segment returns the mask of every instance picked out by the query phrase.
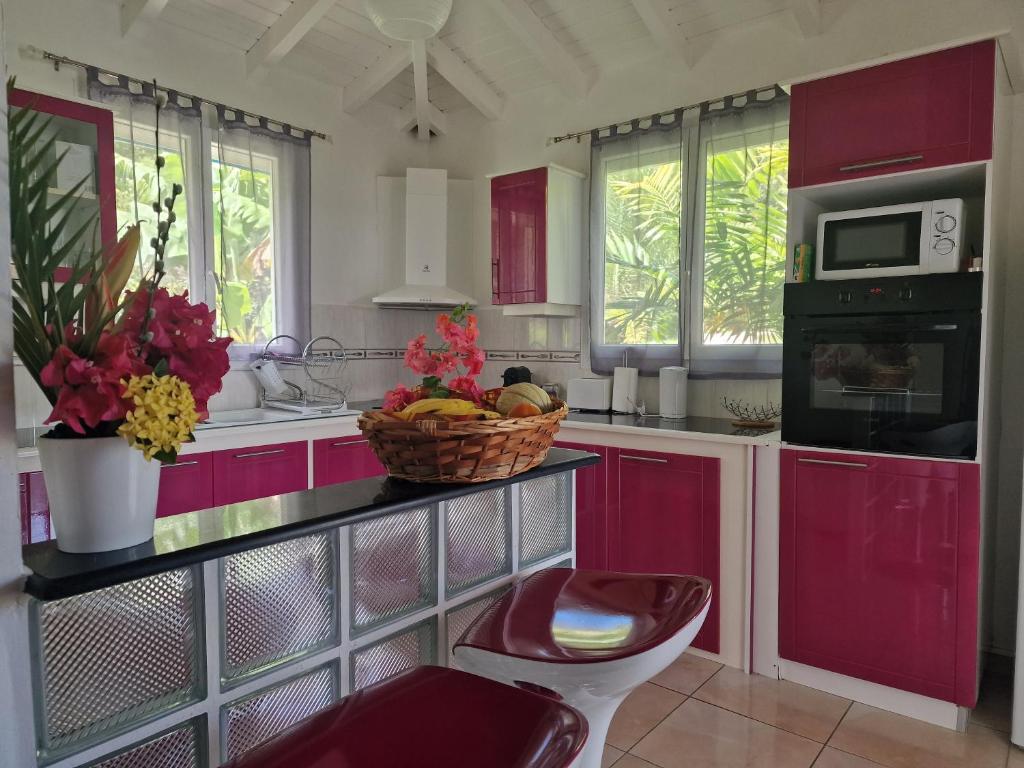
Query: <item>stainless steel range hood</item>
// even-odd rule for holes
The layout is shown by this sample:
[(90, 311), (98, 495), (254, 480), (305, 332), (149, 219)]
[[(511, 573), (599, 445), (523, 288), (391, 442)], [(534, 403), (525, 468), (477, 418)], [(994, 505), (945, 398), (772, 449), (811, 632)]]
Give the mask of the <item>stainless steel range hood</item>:
[(448, 309), (465, 303), (476, 304), (472, 298), (447, 286), (447, 170), (409, 168), (406, 178), (405, 235), (405, 284), (373, 298), (373, 303), (384, 308)]

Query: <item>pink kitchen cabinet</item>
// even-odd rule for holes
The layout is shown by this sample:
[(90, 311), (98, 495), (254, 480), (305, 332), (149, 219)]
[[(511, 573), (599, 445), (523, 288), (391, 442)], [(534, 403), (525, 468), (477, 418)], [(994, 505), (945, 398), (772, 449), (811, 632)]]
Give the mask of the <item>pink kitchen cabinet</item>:
[(47, 494), (41, 471), (23, 473), (19, 475), (20, 504), (22, 527), (22, 544), (27, 544), (49, 540), (53, 536), (50, 520), (48, 500)]
[(608, 528), (607, 505), (607, 466), (609, 449), (604, 446), (558, 441), (556, 446), (599, 454), (602, 460), (599, 464), (576, 470), (575, 477), (576, 499), (576, 558), (578, 567), (588, 569), (607, 569), (607, 554)]
[(553, 165), (491, 177), (491, 230), (492, 304), (506, 306), (506, 314), (535, 314), (536, 308), (520, 307), (521, 313), (513, 309), (520, 305), (576, 306), (580, 304), (581, 296), (583, 181), (583, 175)]
[(803, 451), (783, 451), (781, 460), (779, 645), (782, 658), (973, 708), (976, 701), (980, 504), (979, 468), (977, 464)]
[(992, 155), (995, 60), (995, 42), (990, 40), (794, 85), (791, 94), (789, 187), (793, 188), (869, 176), (990, 159)]
[[(701, 576), (709, 579), (717, 591), (720, 577), (720, 460), (715, 458), (610, 447), (608, 454), (608, 565), (611, 570), (629, 572), (664, 573)], [(719, 603), (716, 594), (704, 625), (692, 646), (714, 653), (719, 651)]]
[(214, 483), (214, 505), (218, 506), (302, 490), (308, 488), (308, 444), (305, 440), (286, 443), (256, 446), (220, 451), (213, 454)]
[(377, 476), (386, 475), (387, 471), (370, 448), (367, 440), (358, 436), (351, 436), (339, 438), (314, 440), (313, 449), (314, 487), (347, 482)]
[(176, 463), (162, 466), (156, 517), (165, 517), (188, 512), (207, 509), (216, 505), (214, 501), (214, 453), (198, 453), (179, 456)]

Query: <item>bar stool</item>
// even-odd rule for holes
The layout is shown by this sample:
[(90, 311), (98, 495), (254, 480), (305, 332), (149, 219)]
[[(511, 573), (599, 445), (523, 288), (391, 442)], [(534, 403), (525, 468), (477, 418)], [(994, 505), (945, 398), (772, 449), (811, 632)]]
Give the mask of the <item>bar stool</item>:
[(454, 669), (421, 666), (355, 692), (327, 709), (304, 720), (265, 743), (226, 764), (221, 768), (417, 768), (424, 765), (454, 768), (579, 768), (578, 757), (588, 736), (587, 723), (577, 711), (546, 696), (515, 689)]
[(477, 618), (454, 647), (454, 659), (461, 669), (530, 690), (546, 689), (587, 717), (590, 734), (582, 755), (581, 768), (599, 767), (609, 724), (620, 703), (633, 689), (668, 667), (690, 644), (704, 622), (711, 603), (712, 589), (709, 580), (691, 576), (629, 574), (561, 568), (541, 570), (515, 585)]

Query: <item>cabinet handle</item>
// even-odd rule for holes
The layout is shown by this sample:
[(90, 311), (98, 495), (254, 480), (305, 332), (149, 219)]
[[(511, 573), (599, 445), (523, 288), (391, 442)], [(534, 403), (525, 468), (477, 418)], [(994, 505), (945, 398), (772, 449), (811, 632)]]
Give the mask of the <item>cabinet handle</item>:
[(799, 458), (797, 463), (806, 464), (832, 466), (837, 466), (850, 468), (867, 469), (869, 465), (865, 463), (833, 460), (824, 460), (804, 458)]
[(924, 159), (923, 155), (917, 154), (907, 156), (882, 160), (870, 161), (841, 166), (839, 170), (844, 173), (875, 168), (879, 168), (894, 165), (908, 164), (920, 161)]
[(666, 464), (670, 461), (664, 458), (645, 457), (630, 455), (621, 455), (620, 458), (624, 460), (639, 461), (644, 462)]
[(353, 445), (364, 444), (368, 443), (368, 439), (362, 439), (364, 440), (348, 441), (340, 441), (332, 443), (329, 447), (336, 447), (349, 445)]
[(169, 469), (177, 467), (193, 466), (199, 464), (199, 460), (192, 460), (190, 461), (178, 462), (174, 464), (166, 464), (161, 468), (165, 469)]
[(285, 453), (285, 449), (271, 449), (273, 450), (268, 450), (252, 452), (248, 453), (236, 454), (232, 457), (236, 459), (241, 459), (280, 454)]

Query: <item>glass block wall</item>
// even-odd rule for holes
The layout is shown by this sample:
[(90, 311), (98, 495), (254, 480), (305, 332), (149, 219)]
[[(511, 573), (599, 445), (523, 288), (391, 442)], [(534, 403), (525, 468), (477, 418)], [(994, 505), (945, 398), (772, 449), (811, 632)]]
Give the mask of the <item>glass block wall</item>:
[(350, 692), (420, 664), (452, 664), (451, 647), (471, 623), (519, 574), (574, 561), (571, 472), (476, 494), (257, 549), (63, 600), (33, 603), (30, 613), (39, 765), (57, 768), (209, 768), (235, 757)]

